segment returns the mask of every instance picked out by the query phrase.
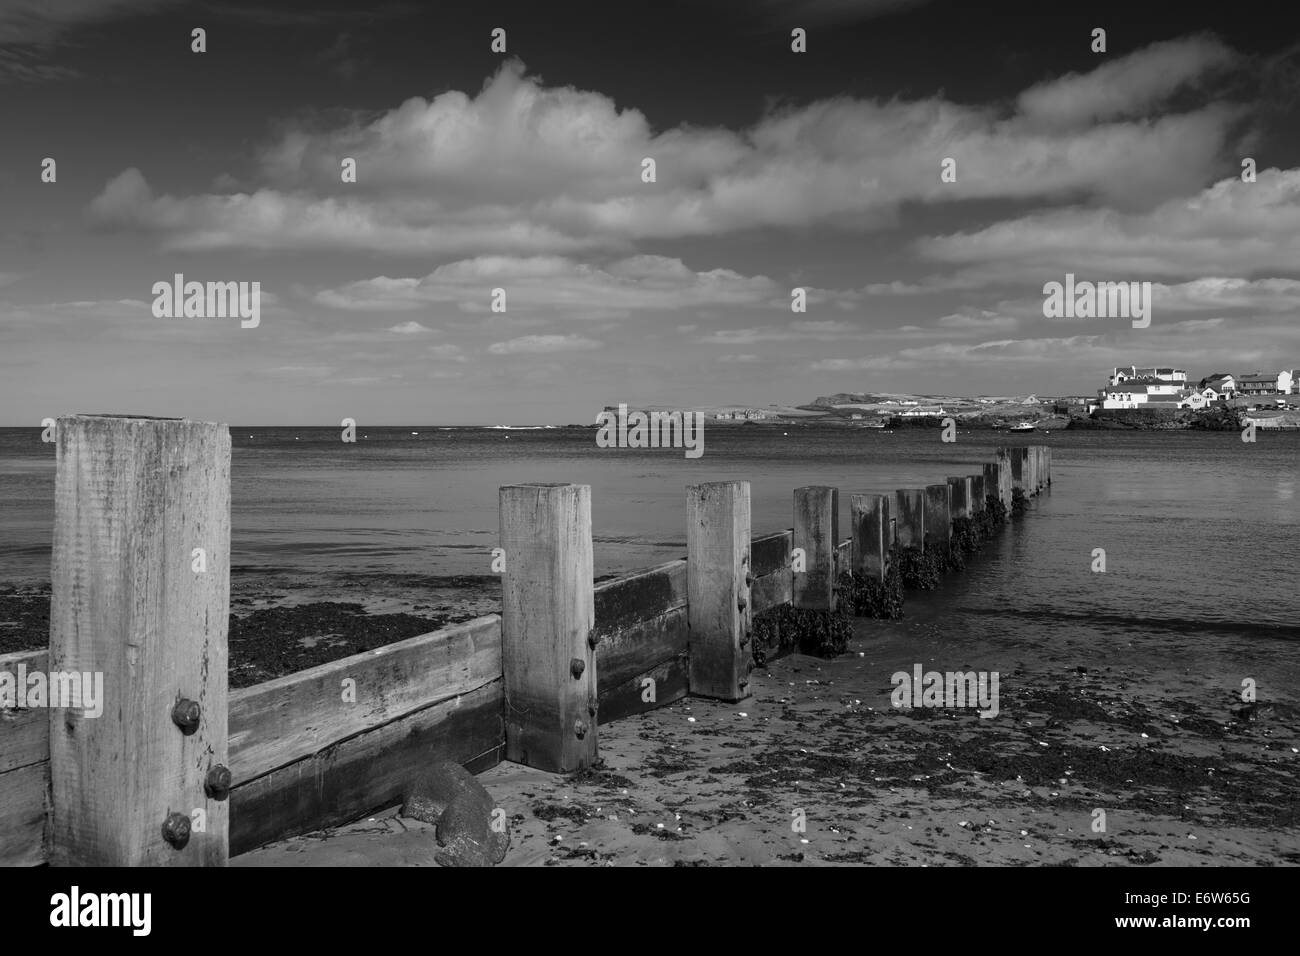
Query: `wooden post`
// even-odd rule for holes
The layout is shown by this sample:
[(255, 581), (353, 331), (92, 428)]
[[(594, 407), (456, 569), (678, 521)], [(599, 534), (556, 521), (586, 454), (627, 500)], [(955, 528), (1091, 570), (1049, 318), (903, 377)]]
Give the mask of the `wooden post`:
[(982, 463), (982, 468), (986, 497), (1000, 498), (1000, 464), (998, 461)]
[(895, 492), (896, 542), (899, 547), (922, 547), (924, 543), (924, 489), (900, 489)]
[(75, 705), (51, 708), (49, 726), (51, 806), (49, 845), (51, 864), (76, 866), (225, 866), (228, 856), (228, 801), (204, 793), (209, 770), (227, 764), (227, 657), (230, 551), (230, 436), (226, 425), (173, 419), (78, 414), (58, 419), (49, 658), (50, 675), (78, 675), (103, 693), (92, 710), (84, 693)]
[(689, 672), (689, 693), (734, 702), (748, 696), (751, 649), (751, 537), (750, 482), (746, 481), (722, 481), (690, 486), (687, 490), (687, 573)]
[(998, 496), (1009, 510), (1013, 499), (1014, 483), (1013, 468), (1011, 450), (1007, 449), (999, 449), (997, 457), (998, 471)]
[(520, 484), (500, 488), (500, 532), (505, 564), (502, 593), (502, 657), (505, 703), (506, 760), (561, 774), (584, 769), (597, 760), (597, 677), (594, 650), (589, 641), (594, 621), (590, 486), (569, 484)]
[(794, 516), (793, 547), (805, 551), (805, 571), (793, 573), (792, 603), (795, 608), (830, 611), (835, 610), (835, 593), (836, 572), (835, 551), (839, 542), (838, 523), (838, 489), (826, 486), (809, 486), (794, 490)]
[(1000, 455), (995, 462), (984, 464), (985, 480), (986, 489), (989, 495), (999, 500), (1005, 507), (1010, 508), (1011, 500), (1011, 480), (1010, 475), (1011, 465), (1009, 459)]
[(927, 547), (947, 548), (951, 539), (951, 515), (950, 486), (944, 483), (930, 485), (925, 488), (924, 511), (924, 539)]
[(880, 581), (885, 579), (888, 569), (890, 526), (889, 497), (884, 495), (853, 495), (851, 499), (852, 549), (852, 570), (856, 573)]
[(971, 492), (971, 508), (972, 516), (983, 513), (986, 509), (986, 501), (985, 478), (983, 473), (969, 477)]
[(1028, 483), (1029, 479), (1027, 465), (1027, 448), (1022, 446), (1000, 449), (1000, 455), (1004, 453), (1010, 462), (1012, 489), (1020, 489), (1026, 498), (1032, 493)]
[(971, 479), (967, 477), (948, 477), (947, 481), (950, 489), (951, 516), (953, 520), (960, 518), (970, 518), (972, 514), (971, 493)]
[(1039, 472), (1039, 446), (1029, 446), (1025, 449), (1026, 455), (1027, 482), (1032, 494), (1036, 495), (1040, 489)]

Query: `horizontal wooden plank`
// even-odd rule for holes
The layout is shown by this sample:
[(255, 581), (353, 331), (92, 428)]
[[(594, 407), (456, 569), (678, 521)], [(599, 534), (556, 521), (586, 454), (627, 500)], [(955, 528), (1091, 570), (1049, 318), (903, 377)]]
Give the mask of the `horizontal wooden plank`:
[(751, 544), (751, 566), (753, 575), (757, 578), (784, 569), (789, 569), (790, 555), (793, 537), (792, 529), (754, 537)]
[(688, 614), (685, 607), (680, 607), (649, 620), (640, 622), (603, 636), (596, 648), (596, 670), (599, 695), (605, 688), (617, 685), (645, 672), (664, 661), (687, 652), (688, 644)]
[(401, 802), (417, 776), (438, 760), (455, 760), (476, 773), (499, 763), (504, 742), (502, 718), (503, 682), (497, 680), (459, 697), (434, 705), (334, 745), (321, 752), (236, 787), (231, 794), (230, 849), (232, 856), (283, 838), (346, 822)]
[(597, 584), (594, 589), (595, 631), (598, 635), (605, 635), (658, 616), (670, 610), (685, 606), (687, 599), (687, 576), (685, 559), (679, 559), (656, 567)]
[(758, 614), (784, 603), (789, 603), (792, 599), (792, 572), (788, 567), (757, 578), (751, 587), (751, 601), (754, 614)]
[[(502, 672), (500, 616), (493, 614), (232, 692), (229, 703), (230, 767), (237, 785), (316, 753), (337, 742), (372, 729), (440, 701), (462, 695), (500, 678)], [(343, 700), (343, 680), (355, 680), (355, 703)]]
[[(603, 724), (660, 707), (686, 696), (688, 691), (689, 671), (687, 654), (680, 654), (620, 683), (606, 686), (603, 681), (599, 698), (598, 723)], [(647, 689), (641, 684), (644, 678), (654, 679), (654, 701), (647, 701), (642, 698)]]
[(46, 862), (44, 838), (48, 807), (47, 796), (49, 777), (49, 763), (45, 761), (0, 773), (0, 866), (34, 866)]
[[(49, 754), (49, 711), (45, 708), (16, 709), (0, 707), (0, 773), (48, 760)], [(0, 655), (0, 670), (17, 676), (20, 664), (24, 666), (27, 673), (47, 671), (47, 650), (36, 650)]]

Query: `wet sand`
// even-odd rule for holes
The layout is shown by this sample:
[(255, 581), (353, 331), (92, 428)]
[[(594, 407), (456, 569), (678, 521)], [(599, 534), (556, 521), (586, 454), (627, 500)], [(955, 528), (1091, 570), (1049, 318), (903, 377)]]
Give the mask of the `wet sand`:
[[(1122, 657), (1094, 648), (1019, 644), (961, 649), (922, 614), (894, 625), (860, 620), (847, 654), (832, 661), (792, 655), (752, 674), (753, 698), (734, 705), (692, 698), (600, 727), (601, 767), (569, 779), (504, 762), (478, 777), (510, 819), (513, 843), (503, 865), (1275, 865), (1300, 864), (1300, 701), (1262, 697), (1254, 708), (1244, 707), (1223, 676), (1225, 648), (1170, 666), (1167, 638), (1131, 645)], [(433, 865), (434, 828), (398, 817), (390, 811), (348, 826), (275, 844), (233, 860), (235, 865)], [(937, 670), (999, 670), (1000, 714), (984, 720), (974, 710), (894, 709), (890, 675), (919, 663)], [(1105, 832), (1094, 832), (1097, 809), (1105, 811)]]

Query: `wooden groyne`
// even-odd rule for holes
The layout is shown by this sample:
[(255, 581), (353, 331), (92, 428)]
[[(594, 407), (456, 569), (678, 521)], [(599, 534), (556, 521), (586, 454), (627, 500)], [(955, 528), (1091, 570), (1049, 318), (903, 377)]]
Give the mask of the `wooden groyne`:
[(226, 687), (230, 548), (230, 439), (225, 426), (180, 420), (75, 415), (59, 420), (50, 648), (0, 656), (0, 672), (102, 674), (105, 702), (98, 717), (69, 706), (0, 710), (0, 865), (224, 865), (228, 857), (286, 837), (346, 822), (401, 801), (414, 776), (436, 758), (454, 759), (477, 773), (507, 759), (558, 773), (584, 769), (598, 758), (600, 725), (694, 695), (729, 701), (746, 699), (756, 655), (773, 656), (789, 647), (757, 647), (755, 617), (787, 607), (806, 614), (840, 614), (844, 575), (885, 581), (903, 550), (955, 547), (954, 530), (995, 504), (1007, 510), (1050, 484), (1051, 450), (1041, 445), (1004, 449), (978, 473), (888, 495), (853, 495), (847, 536), (840, 538), (838, 488), (814, 486), (793, 490), (792, 529), (753, 536), (748, 481), (713, 482), (686, 489), (687, 558), (593, 585), (589, 485), (523, 484), (500, 488), (500, 541), (505, 554), (502, 611), (240, 690)]

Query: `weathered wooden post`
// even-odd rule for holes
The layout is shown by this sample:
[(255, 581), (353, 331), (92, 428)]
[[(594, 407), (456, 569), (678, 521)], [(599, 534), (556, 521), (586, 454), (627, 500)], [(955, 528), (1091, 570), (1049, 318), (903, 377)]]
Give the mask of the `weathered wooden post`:
[(796, 569), (793, 575), (792, 603), (795, 608), (829, 611), (835, 610), (835, 595), (836, 571), (835, 552), (839, 542), (838, 523), (839, 509), (837, 488), (825, 486), (809, 486), (794, 490), (794, 516), (793, 547), (805, 551), (805, 570), (802, 574)]
[(1012, 457), (1008, 449), (999, 449), (996, 460), (998, 485), (997, 495), (1005, 506), (1010, 510), (1013, 499), (1014, 483)]
[(230, 546), (230, 436), (226, 425), (185, 420), (79, 414), (58, 419), (48, 670), (60, 686), (60, 706), (50, 709), (50, 863), (76, 866), (225, 866), (228, 857), (227, 684)]
[(884, 495), (853, 495), (851, 499), (852, 549), (852, 571), (874, 580), (883, 581), (888, 573), (890, 526), (889, 497)]
[(1000, 465), (998, 461), (982, 463), (982, 468), (986, 497), (992, 497), (1000, 500)]
[(1052, 481), (1051, 474), (1052, 452), (1052, 446), (1043, 446), (1045, 458), (1045, 478), (1046, 484), (1050, 487)]
[(1040, 477), (1040, 446), (1029, 446), (1025, 449), (1026, 459), (1027, 481), (1032, 494), (1036, 495), (1041, 490)]
[(954, 521), (959, 518), (966, 519), (972, 517), (971, 490), (971, 479), (967, 477), (948, 477), (947, 481), (950, 491), (951, 516)]
[(594, 764), (598, 752), (596, 663), (591, 638), (594, 623), (593, 568), (589, 485), (539, 483), (504, 486), (500, 489), (500, 531), (505, 568), (502, 578), (502, 657), (505, 704), (506, 759), (542, 770), (567, 774)]
[(924, 539), (927, 548), (947, 549), (951, 539), (951, 514), (950, 487), (947, 483), (930, 485), (925, 488), (924, 511)]
[(983, 513), (986, 509), (986, 501), (985, 478), (983, 473), (969, 477), (971, 492), (971, 508), (972, 516)]
[(895, 493), (895, 525), (896, 543), (900, 548), (911, 547), (922, 547), (924, 543), (924, 489), (898, 489)]
[(687, 490), (687, 543), (689, 690), (691, 694), (734, 702), (749, 696), (752, 606), (750, 482), (746, 481), (722, 481), (690, 486)]
[(1029, 478), (1027, 465), (1028, 457), (1028, 449), (1022, 446), (999, 450), (1001, 454), (1005, 453), (1010, 462), (1011, 479), (1013, 489), (1020, 489), (1025, 497), (1030, 497), (1032, 490), (1029, 485)]

